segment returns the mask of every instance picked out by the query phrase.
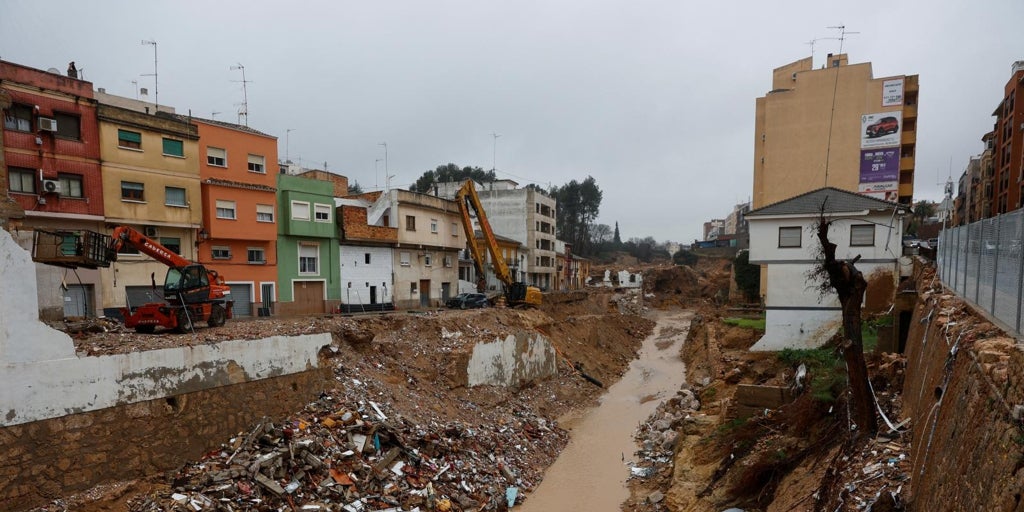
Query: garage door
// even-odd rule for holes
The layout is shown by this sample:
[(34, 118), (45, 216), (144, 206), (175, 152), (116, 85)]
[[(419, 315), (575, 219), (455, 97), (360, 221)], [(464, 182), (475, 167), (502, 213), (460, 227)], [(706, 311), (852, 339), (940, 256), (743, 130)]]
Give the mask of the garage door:
[(233, 310), (233, 314), (239, 316), (252, 316), (252, 284), (229, 284), (231, 292), (231, 298), (234, 302)]
[(92, 303), (92, 285), (68, 285), (64, 293), (64, 313), (65, 317), (78, 317), (91, 316), (90, 309), (93, 305)]
[(324, 283), (317, 281), (310, 281), (306, 282), (294, 282), (294, 300), (297, 314), (318, 314), (324, 312)]

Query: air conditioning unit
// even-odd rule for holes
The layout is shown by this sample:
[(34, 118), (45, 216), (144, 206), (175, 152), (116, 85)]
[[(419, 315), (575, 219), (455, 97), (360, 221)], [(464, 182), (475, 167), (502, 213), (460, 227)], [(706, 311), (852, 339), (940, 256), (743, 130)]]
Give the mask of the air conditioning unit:
[(159, 231), (157, 227), (153, 226), (144, 226), (144, 235), (148, 237), (155, 237), (159, 236)]
[(40, 131), (44, 131), (57, 132), (57, 123), (56, 119), (43, 117), (38, 117), (38, 127)]
[(48, 180), (44, 179), (42, 182), (42, 188), (45, 194), (46, 193), (60, 194), (61, 192), (60, 182), (56, 180)]

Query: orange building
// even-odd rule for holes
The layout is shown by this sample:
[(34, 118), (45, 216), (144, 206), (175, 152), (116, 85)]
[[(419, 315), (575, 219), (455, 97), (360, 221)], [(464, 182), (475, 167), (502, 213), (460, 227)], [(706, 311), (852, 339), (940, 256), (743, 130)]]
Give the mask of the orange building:
[(220, 273), (231, 287), (235, 315), (269, 315), (277, 298), (277, 254), (276, 247), (278, 218), (276, 192), (278, 150), (277, 138), (245, 126), (213, 120), (190, 118), (199, 128), (200, 173), (203, 219), (197, 255), (199, 261)]

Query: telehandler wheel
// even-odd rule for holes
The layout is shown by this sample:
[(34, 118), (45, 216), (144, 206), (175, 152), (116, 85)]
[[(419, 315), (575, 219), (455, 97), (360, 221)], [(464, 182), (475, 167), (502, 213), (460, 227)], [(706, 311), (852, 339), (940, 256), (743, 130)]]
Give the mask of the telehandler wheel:
[(155, 327), (157, 326), (151, 325), (138, 325), (134, 328), (137, 333), (146, 334), (151, 334), (155, 332)]
[(213, 304), (210, 311), (210, 315), (207, 322), (209, 327), (215, 327), (224, 326), (226, 319), (226, 312), (223, 306), (219, 304)]

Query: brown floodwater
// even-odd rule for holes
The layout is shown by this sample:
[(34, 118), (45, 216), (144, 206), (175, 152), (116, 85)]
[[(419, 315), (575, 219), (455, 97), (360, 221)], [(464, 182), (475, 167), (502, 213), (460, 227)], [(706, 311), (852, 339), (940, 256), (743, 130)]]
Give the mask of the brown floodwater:
[(610, 387), (597, 406), (576, 416), (561, 419), (562, 427), (570, 429), (570, 441), (553, 465), (549, 467), (542, 482), (517, 510), (524, 512), (577, 511), (599, 512), (620, 510), (620, 505), (630, 496), (626, 485), (632, 463), (638, 462), (634, 456), (637, 446), (632, 437), (637, 426), (646, 420), (662, 401), (672, 397), (684, 382), (685, 368), (679, 354), (693, 314), (687, 311), (654, 312), (657, 324), (651, 336), (644, 340), (641, 350), (621, 380)]

